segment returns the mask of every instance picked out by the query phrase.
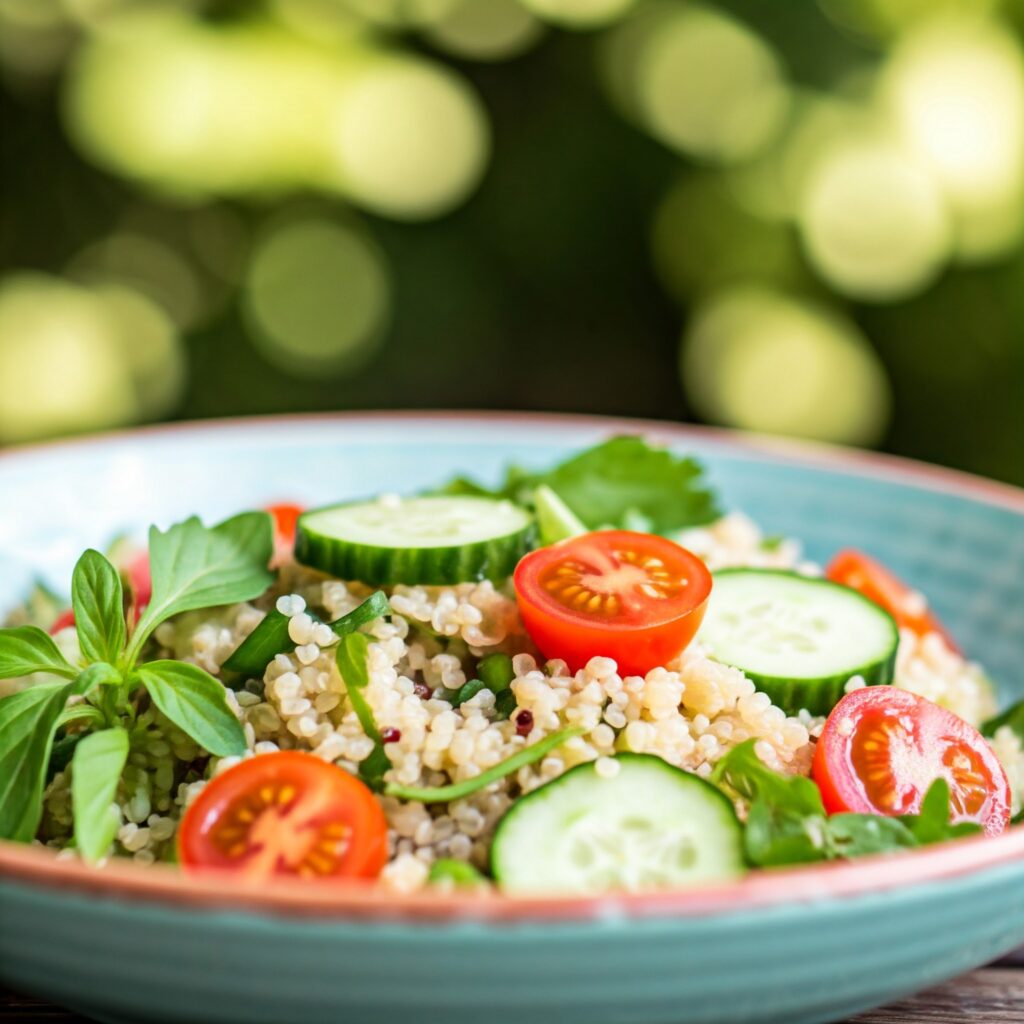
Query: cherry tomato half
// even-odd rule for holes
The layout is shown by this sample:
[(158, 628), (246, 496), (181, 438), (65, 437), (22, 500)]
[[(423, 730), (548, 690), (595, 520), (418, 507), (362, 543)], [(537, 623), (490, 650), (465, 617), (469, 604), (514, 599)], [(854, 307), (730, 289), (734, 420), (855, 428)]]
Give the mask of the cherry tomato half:
[(358, 779), (338, 767), (307, 753), (287, 751), (262, 755), (240, 763), (214, 778), (187, 810), (181, 822), (178, 839), (179, 862), (188, 869), (215, 868), (234, 871), (254, 880), (283, 876), (317, 879), (375, 878), (387, 860), (387, 826), (383, 811), (369, 789)]
[(515, 569), (514, 582), (520, 613), (526, 630), (545, 657), (564, 659), (574, 672), (596, 655), (614, 658), (622, 674), (643, 674), (653, 667), (666, 664), (686, 647), (700, 626), (712, 585), (711, 573), (698, 557), (671, 541), (655, 535), (619, 530), (589, 533), (527, 554)]
[(821, 791), (826, 809), (831, 813), (848, 811), (889, 815), (916, 814), (930, 785), (941, 776), (950, 786), (952, 821), (975, 821), (991, 836), (1006, 830), (1010, 816), (1010, 791), (1005, 771), (989, 745), (975, 728), (944, 708), (914, 694), (892, 686), (883, 685), (861, 688), (845, 696), (832, 710), (817, 745), (813, 765), (813, 777)]
[(265, 509), (273, 517), (274, 527), (274, 564), (278, 564), (289, 559), (293, 552), (298, 519), (305, 509), (297, 504), (282, 503), (269, 506)]
[(900, 627), (909, 629), (921, 636), (935, 631), (942, 636), (950, 648), (959, 653), (959, 648), (945, 628), (929, 609), (923, 595), (907, 585), (886, 567), (862, 552), (852, 549), (846, 549), (838, 553), (827, 566), (826, 575), (830, 580), (849, 586), (890, 613)]

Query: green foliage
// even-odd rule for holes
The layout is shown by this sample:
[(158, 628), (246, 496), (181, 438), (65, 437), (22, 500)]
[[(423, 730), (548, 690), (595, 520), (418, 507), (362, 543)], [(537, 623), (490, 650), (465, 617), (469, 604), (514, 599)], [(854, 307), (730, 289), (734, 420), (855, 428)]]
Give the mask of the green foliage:
[(720, 515), (716, 497), (703, 481), (703, 468), (695, 459), (678, 456), (666, 449), (649, 445), (641, 436), (618, 436), (584, 451), (548, 471), (535, 473), (511, 466), (502, 486), (492, 491), (464, 478), (456, 478), (442, 492), (504, 497), (532, 507), (537, 489), (546, 486), (587, 529), (614, 527), (668, 533), (710, 522)]
[(0, 629), (0, 679), (17, 678), (39, 672), (44, 672), (74, 678), (77, 674), (77, 669), (70, 665), (49, 635), (36, 626), (22, 626), (8, 629)]
[(94, 862), (106, 854), (115, 836), (120, 818), (113, 806), (119, 781), (129, 753), (129, 734), (124, 728), (116, 727), (92, 733), (82, 739), (75, 748), (72, 763), (72, 802), (75, 844), (84, 859), (89, 862)]
[(1009, 726), (1024, 744), (1024, 699), (1009, 707), (999, 715), (985, 722), (981, 728), (982, 734), (987, 737), (992, 737), (1002, 726)]
[(227, 703), (223, 686), (215, 679), (197, 666), (172, 660), (150, 662), (138, 667), (132, 677), (143, 685), (154, 703), (164, 715), (196, 741), (204, 749), (217, 756), (239, 755), (246, 750), (246, 742), (242, 727)]
[(153, 588), (151, 601), (137, 626), (128, 650), (129, 662), (136, 658), (153, 630), (166, 619), (186, 611), (247, 601), (260, 596), (272, 582), (273, 576), (267, 567), (273, 552), (273, 530), (271, 517), (266, 512), (246, 512), (231, 518), (211, 528), (204, 527), (197, 517), (192, 517), (164, 532), (151, 527), (149, 538), (150, 566)]
[(755, 754), (755, 740), (749, 740), (730, 751), (717, 765), (711, 781), (749, 804), (744, 840), (746, 857), (752, 865), (764, 867), (842, 859), (915, 847), (980, 832), (980, 827), (972, 823), (950, 823), (950, 789), (944, 779), (936, 779), (927, 792), (918, 815), (898, 817), (845, 813), (827, 816), (818, 789), (811, 780), (798, 776), (784, 776), (769, 769)]
[[(152, 630), (168, 617), (189, 610), (259, 597), (273, 579), (267, 567), (272, 551), (272, 522), (265, 512), (244, 513), (208, 529), (194, 517), (163, 532), (152, 529), (150, 554), (153, 600), (129, 641), (125, 620), (122, 582), (114, 566), (100, 553), (88, 549), (76, 564), (72, 581), (72, 595), (83, 665), (71, 666), (48, 635), (34, 625), (0, 630), (0, 679), (46, 672), (75, 680), (67, 683), (36, 682), (0, 701), (0, 837), (31, 841), (42, 816), (42, 794), (46, 779), (72, 762), (72, 798), (76, 843), (88, 860), (102, 856), (112, 841), (117, 820), (109, 811), (127, 756), (127, 731), (137, 715), (139, 689), (144, 688), (153, 704), (208, 752), (221, 757), (245, 751), (244, 731), (227, 703), (222, 684), (196, 666), (171, 660), (136, 664)], [(85, 699), (66, 707), (72, 693)], [(71, 727), (55, 742), (58, 730)]]
[(382, 737), (371, 708), (362, 692), (369, 683), (368, 663), (369, 640), (364, 633), (352, 632), (343, 637), (337, 648), (336, 661), (350, 701), (364, 732), (374, 742), (374, 748), (370, 755), (360, 763), (360, 775), (371, 788), (378, 791), (383, 787), (383, 776), (391, 765), (384, 748)]
[(441, 858), (433, 862), (428, 877), (428, 883), (432, 885), (451, 885), (458, 888), (474, 888), (487, 885), (487, 878), (469, 863), (451, 858)]
[(72, 602), (75, 615), (75, 624), (82, 654), (88, 661), (116, 663), (120, 657), (126, 641), (126, 628), (123, 607), (123, 589), (119, 573), (107, 559), (97, 551), (89, 549), (79, 559), (72, 576)]
[(37, 683), (6, 697), (0, 703), (0, 838), (29, 842), (35, 835), (42, 813), (42, 795), (46, 770), (57, 721), (69, 696), (75, 691), (74, 683)]

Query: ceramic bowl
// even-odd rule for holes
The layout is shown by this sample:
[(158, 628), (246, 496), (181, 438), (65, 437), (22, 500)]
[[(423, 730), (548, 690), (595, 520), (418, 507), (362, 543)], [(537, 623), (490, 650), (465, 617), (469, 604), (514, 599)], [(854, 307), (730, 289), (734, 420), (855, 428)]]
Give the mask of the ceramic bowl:
[[(726, 886), (635, 896), (534, 900), (438, 895), (390, 896), (370, 888), (309, 889), (285, 885), (246, 890), (127, 864), (95, 872), (29, 847), (0, 844), (0, 983), (70, 1006), (101, 1021), (257, 1024), (408, 1021), (451, 1024), (558, 1021), (562, 1024), (680, 1024), (684, 1022), (816, 1022), (836, 1020), (944, 980), (1024, 943), (1024, 828), (993, 840), (971, 839), (902, 855), (756, 875)], [(648, 423), (543, 416), (358, 415), (220, 423), (152, 430), (4, 453), (0, 459), (0, 607), (12, 605), (37, 573), (64, 587), (78, 552), (119, 532), (199, 513), (208, 519), (281, 498), (311, 503), (424, 487), (458, 471), (493, 480), (509, 460), (540, 466), (613, 432), (640, 431), (704, 459), (727, 507), (746, 510), (770, 532), (800, 537), (810, 558), (823, 560), (840, 545), (855, 545), (879, 557), (925, 592), (968, 652), (984, 662), (1008, 699), (1024, 686), (1024, 492), (903, 461)]]

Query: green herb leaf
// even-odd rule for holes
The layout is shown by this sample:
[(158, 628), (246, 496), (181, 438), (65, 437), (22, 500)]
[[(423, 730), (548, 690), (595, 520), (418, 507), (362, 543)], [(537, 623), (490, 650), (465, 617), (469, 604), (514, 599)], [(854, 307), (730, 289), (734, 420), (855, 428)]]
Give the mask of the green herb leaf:
[(428, 877), (428, 883), (432, 885), (451, 885), (458, 888), (465, 887), (474, 888), (487, 885), (487, 878), (469, 863), (452, 858), (440, 858), (432, 863)]
[(111, 563), (96, 550), (90, 549), (84, 552), (75, 567), (72, 578), (72, 603), (75, 615), (75, 623), (82, 655), (90, 662), (116, 662), (120, 656), (126, 640), (126, 630), (123, 606), (123, 590), (120, 575)]
[(812, 781), (802, 776), (786, 776), (772, 770), (762, 762), (755, 752), (756, 740), (750, 739), (738, 745), (717, 763), (711, 779), (716, 785), (728, 787), (738, 796), (749, 802), (759, 799), (794, 814), (824, 816), (825, 812), (820, 793)]
[(506, 720), (511, 717), (517, 706), (517, 700), (513, 691), (509, 688), (503, 690), (496, 695), (495, 706), (495, 716), (496, 720)]
[(508, 688), (515, 677), (511, 656), (499, 652), (482, 657), (477, 666), (477, 675), (491, 692), (497, 695)]
[[(229, 671), (257, 678), (262, 677), (267, 665), (278, 654), (291, 652), (296, 646), (289, 633), (289, 617), (273, 608), (224, 663), (223, 667)], [(390, 605), (387, 595), (382, 591), (376, 591), (349, 613), (327, 624), (338, 637), (344, 636), (390, 611)]]
[(580, 727), (571, 727), (551, 734), (539, 741), (526, 747), (471, 779), (441, 787), (431, 788), (418, 788), (389, 783), (384, 788), (384, 794), (405, 800), (426, 803), (440, 803), (461, 799), (526, 766), (540, 760), (553, 750), (571, 738), (581, 735), (587, 730)]
[(654, 447), (638, 436), (620, 436), (585, 451), (548, 472), (528, 478), (534, 487), (545, 485), (552, 489), (588, 528), (624, 526), (630, 517), (643, 516), (651, 531), (664, 533), (707, 523), (718, 517), (719, 511), (714, 495), (702, 482), (703, 469), (694, 459), (675, 455), (667, 449)]
[(587, 527), (565, 503), (560, 496), (547, 485), (542, 484), (534, 491), (533, 502), (541, 544), (550, 545), (587, 532)]
[(78, 670), (69, 663), (48, 634), (35, 626), (21, 626), (16, 628), (0, 629), (0, 679), (15, 678), (39, 672), (46, 672), (71, 678), (78, 674)]
[(823, 814), (809, 814), (780, 807), (766, 799), (755, 799), (749, 809), (744, 836), (746, 859), (754, 866), (766, 867), (815, 862), (827, 859), (825, 826), (826, 820)]
[(42, 815), (42, 791), (57, 721), (69, 696), (75, 691), (74, 683), (37, 683), (0, 700), (0, 838), (28, 842), (34, 837)]
[(380, 732), (369, 704), (361, 692), (368, 684), (369, 678), (367, 661), (370, 641), (365, 634), (353, 632), (342, 637), (336, 653), (336, 661), (350, 701), (364, 732), (374, 743), (374, 750), (359, 765), (360, 776), (374, 791), (380, 791), (383, 786), (383, 776), (392, 766), (386, 753)]
[(105, 662), (96, 662), (81, 672), (76, 683), (76, 692), (83, 695), (87, 695), (99, 686), (111, 686), (118, 685), (124, 680), (120, 671), (112, 665)]
[(931, 784), (923, 800), (918, 814), (903, 816), (898, 819), (911, 833), (921, 846), (982, 832), (981, 826), (972, 822), (951, 823), (950, 819), (951, 813), (950, 789), (947, 781), (940, 777)]
[(153, 662), (137, 667), (134, 676), (146, 689), (158, 709), (207, 751), (216, 756), (240, 755), (246, 750), (245, 736), (241, 725), (228, 705), (223, 687), (217, 680), (195, 665), (171, 660)]
[(981, 727), (982, 734), (987, 737), (992, 737), (1002, 726), (1008, 726), (1015, 732), (1022, 743), (1024, 743), (1024, 699), (1011, 706), (999, 715), (985, 722)]
[(703, 481), (703, 467), (692, 458), (678, 456), (666, 449), (652, 446), (639, 436), (619, 436), (586, 450), (546, 472), (534, 473), (512, 466), (503, 485), (493, 491), (465, 478), (456, 478), (438, 493), (504, 497), (531, 507), (536, 489), (547, 486), (586, 528), (617, 527), (667, 533), (713, 521), (721, 514), (714, 494)]
[(829, 858), (850, 858), (918, 846), (918, 841), (908, 827), (898, 818), (867, 814), (841, 813), (827, 819), (827, 841)]
[(81, 740), (75, 748), (72, 763), (72, 802), (75, 842), (84, 859), (91, 863), (101, 858), (108, 850), (117, 832), (119, 816), (113, 806), (119, 781), (129, 754), (129, 736), (124, 728), (112, 728), (90, 734)]
[(273, 551), (272, 518), (265, 512), (248, 512), (233, 517), (211, 528), (204, 527), (196, 516), (163, 532), (153, 527), (149, 537), (150, 566), (153, 585), (152, 599), (137, 627), (127, 653), (127, 662), (133, 665), (146, 641), (158, 624), (175, 615), (187, 611), (251, 600), (261, 595), (274, 579), (267, 566)]

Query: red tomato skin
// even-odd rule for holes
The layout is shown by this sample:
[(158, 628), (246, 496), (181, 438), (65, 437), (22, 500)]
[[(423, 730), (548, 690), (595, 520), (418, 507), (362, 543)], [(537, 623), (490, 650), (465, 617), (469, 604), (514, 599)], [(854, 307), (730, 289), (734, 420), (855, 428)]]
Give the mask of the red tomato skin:
[[(188, 870), (217, 869), (231, 871), (244, 870), (245, 862), (233, 862), (212, 843), (210, 835), (220, 818), (235, 800), (268, 782), (286, 782), (301, 786), (303, 777), (309, 778), (311, 773), (339, 788), (339, 795), (348, 799), (346, 822), (352, 829), (354, 840), (341, 861), (341, 870), (333, 874), (316, 876), (316, 881), (329, 883), (346, 880), (377, 878), (387, 861), (387, 822), (382, 809), (365, 784), (342, 769), (311, 754), (297, 751), (280, 751), (241, 762), (212, 780), (185, 812), (178, 830), (177, 846), (179, 863)], [(297, 877), (291, 873), (278, 872), (275, 877)]]
[(304, 507), (297, 504), (287, 503), (281, 503), (268, 506), (265, 510), (273, 517), (274, 527), (274, 552), (273, 565), (279, 565), (292, 557), (298, 518), (305, 511)]
[(660, 626), (624, 631), (616, 635), (605, 629), (573, 625), (573, 632), (569, 634), (542, 611), (527, 602), (520, 602), (520, 614), (524, 627), (538, 649), (547, 658), (564, 660), (572, 672), (578, 671), (594, 656), (611, 657), (617, 662), (619, 675), (644, 675), (652, 668), (665, 665), (684, 650), (698, 630), (708, 605), (706, 599), (687, 616), (686, 627), (673, 633)]
[(49, 626), (48, 633), (53, 636), (65, 629), (75, 625), (75, 612), (71, 609), (67, 609), (59, 615), (55, 621)]
[(851, 587), (890, 613), (901, 628), (910, 629), (921, 637), (933, 632), (941, 635), (949, 648), (957, 653), (962, 653), (955, 641), (941, 622), (926, 606), (923, 610), (907, 607), (907, 601), (914, 591), (882, 563), (855, 549), (844, 549), (837, 553), (828, 565), (826, 575), (828, 579)]
[(532, 552), (522, 559), (515, 570), (514, 583), (520, 614), (524, 627), (538, 649), (546, 658), (564, 660), (572, 672), (582, 669), (593, 656), (614, 658), (620, 675), (643, 675), (652, 668), (664, 665), (680, 654), (692, 640), (703, 619), (711, 589), (711, 575), (698, 557), (665, 538), (628, 531), (597, 531), (576, 540), (599, 539), (606, 543), (637, 544), (655, 548), (657, 553), (683, 561), (692, 580), (692, 602), (672, 614), (665, 612), (648, 625), (622, 624), (606, 621), (591, 621), (562, 607), (545, 594), (537, 580), (543, 569), (572, 550), (573, 540)]
[[(888, 710), (897, 710), (911, 716), (920, 726), (925, 739), (953, 739), (965, 745), (978, 756), (989, 778), (990, 791), (981, 814), (974, 816), (961, 816), (955, 820), (975, 820), (987, 835), (999, 835), (1009, 826), (1011, 803), (1009, 783), (1003, 766), (984, 738), (973, 726), (946, 709), (908, 691), (885, 685), (856, 690), (844, 697), (831, 712), (816, 746), (812, 767), (812, 776), (820, 791), (826, 811), (831, 814), (848, 812), (882, 814), (887, 813), (871, 802), (856, 772), (851, 757), (852, 735), (843, 735), (840, 724), (845, 719), (853, 722), (854, 733), (866, 717)], [(928, 787), (920, 786), (912, 804), (905, 813), (917, 814)], [(936, 768), (930, 782), (941, 776), (941, 751), (935, 754)]]

